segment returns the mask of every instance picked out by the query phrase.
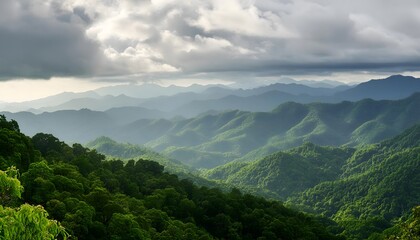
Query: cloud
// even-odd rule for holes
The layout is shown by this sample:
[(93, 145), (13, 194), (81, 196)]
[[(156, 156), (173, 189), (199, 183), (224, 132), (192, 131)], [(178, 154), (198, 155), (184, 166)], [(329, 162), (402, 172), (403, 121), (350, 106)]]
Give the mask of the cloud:
[(414, 71), (420, 69), (420, 3), (415, 0), (395, 1), (397, 0), (347, 1), (325, 0), (257, 0), (187, 0), (183, 1), (167, 0), (122, 0), (118, 1), (100, 0), (32, 0), (7, 0), (0, 3), (0, 77), (6, 78), (21, 77), (46, 78), (53, 76), (91, 76), (158, 75), (176, 73), (176, 76), (210, 73), (242, 72), (264, 75), (301, 74), (325, 74), (337, 72), (366, 71)]
[(215, 32), (219, 31), (254, 37), (269, 38), (290, 38), (294, 37), (294, 33), (287, 29), (282, 23), (281, 17), (271, 11), (262, 11), (250, 2), (214, 0), (207, 6), (202, 6), (198, 8), (199, 18), (191, 21), (192, 25), (202, 28), (205, 32)]
[(95, 69), (103, 60), (98, 45), (92, 40), (85, 37), (85, 30), (82, 19), (69, 12), (60, 12), (59, 9), (54, 9), (52, 5), (46, 6), (39, 1), (23, 1), (3, 0), (0, 7), (0, 78), (49, 78), (53, 76), (82, 76), (88, 74), (95, 74)]

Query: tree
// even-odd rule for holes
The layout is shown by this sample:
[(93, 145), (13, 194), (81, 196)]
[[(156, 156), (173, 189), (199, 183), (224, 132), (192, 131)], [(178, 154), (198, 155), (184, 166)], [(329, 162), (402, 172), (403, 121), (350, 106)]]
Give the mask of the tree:
[(126, 240), (145, 239), (150, 238), (147, 232), (141, 229), (139, 225), (135, 220), (134, 216), (130, 214), (126, 214), (114, 213), (111, 218), (108, 226), (108, 230), (111, 237), (111, 239), (128, 239)]
[(15, 167), (12, 167), (5, 171), (1, 171), (0, 169), (0, 204), (3, 205), (8, 205), (13, 201), (20, 198), (22, 193), (23, 189), (20, 182), (17, 178), (18, 172)]
[(17, 178), (18, 173), (15, 168), (10, 168), (5, 171), (0, 171), (0, 195), (1, 199), (0, 212), (0, 239), (44, 240), (51, 239), (55, 239), (59, 236), (67, 240), (68, 235), (64, 228), (57, 221), (48, 219), (48, 214), (42, 206), (33, 206), (28, 204), (24, 204), (17, 208), (5, 207), (1, 205), (9, 203), (12, 200), (20, 198), (23, 188)]
[(18, 208), (12, 208), (0, 206), (0, 238), (3, 239), (40, 240), (55, 239), (60, 235), (63, 239), (67, 239), (68, 235), (65, 230), (57, 221), (48, 219), (48, 213), (44, 210), (42, 206), (33, 206), (28, 204), (24, 204)]

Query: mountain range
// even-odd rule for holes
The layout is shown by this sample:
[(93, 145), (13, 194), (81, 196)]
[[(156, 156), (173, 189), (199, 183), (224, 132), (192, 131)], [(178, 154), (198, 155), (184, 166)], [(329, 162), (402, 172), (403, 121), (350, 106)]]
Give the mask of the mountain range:
[[(176, 159), (188, 165), (199, 168), (203, 167), (210, 168), (241, 158), (245, 161), (261, 157), (278, 150), (294, 147), (308, 141), (318, 144), (338, 146), (342, 145), (355, 146), (360, 144), (373, 143), (396, 135), (405, 129), (420, 121), (420, 94), (415, 94), (408, 98), (394, 101), (388, 100), (375, 101), (368, 98), (357, 102), (325, 103), (318, 103), (302, 104), (290, 102), (282, 104), (270, 112), (261, 112), (229, 111), (213, 114), (205, 114), (194, 118), (184, 119), (180, 118), (170, 119), (142, 119), (132, 122), (128, 121), (131, 116), (133, 121), (139, 115), (130, 115), (121, 109), (115, 109), (103, 112), (85, 109), (81, 110), (66, 110), (49, 113), (36, 114), (25, 112), (15, 113), (3, 112), (8, 118), (15, 119), (20, 122), (22, 131), (29, 135), (33, 135), (38, 132), (45, 132), (53, 134), (68, 142), (80, 142), (85, 143), (101, 136), (107, 136), (119, 141), (145, 145)], [(159, 115), (159, 111), (152, 114)]]
[(296, 83), (277, 83), (266, 86), (262, 86), (251, 89), (236, 89), (220, 85), (193, 85), (189, 87), (179, 87), (175, 86), (163, 87), (151, 84), (137, 85), (125, 85), (113, 86), (82, 93), (65, 93), (37, 100), (18, 103), (2, 104), (2, 109), (14, 112), (25, 110), (37, 113), (65, 110), (79, 110), (86, 107), (91, 110), (102, 111), (117, 107), (140, 107), (167, 112), (168, 117), (180, 116), (193, 117), (206, 112), (216, 110), (221, 111), (234, 109), (248, 111), (269, 111), (281, 103), (291, 101), (302, 103), (317, 102), (324, 102), (337, 103), (345, 100), (355, 101), (367, 98), (378, 100), (394, 100), (407, 97), (416, 92), (420, 91), (420, 80), (409, 76), (395, 75), (385, 79), (373, 80), (353, 86), (343, 85), (332, 87), (312, 87)]

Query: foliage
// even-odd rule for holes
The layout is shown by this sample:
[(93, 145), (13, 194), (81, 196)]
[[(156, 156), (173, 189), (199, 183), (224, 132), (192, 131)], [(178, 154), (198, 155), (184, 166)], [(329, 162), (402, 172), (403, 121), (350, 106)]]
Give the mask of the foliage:
[(42, 240), (57, 239), (58, 236), (66, 240), (68, 236), (63, 227), (56, 221), (47, 219), (48, 213), (44, 210), (42, 206), (34, 206), (27, 204), (22, 204), (18, 209), (0, 206), (0, 239), (5, 239), (37, 240)]
[(381, 233), (377, 233), (373, 234), (369, 237), (369, 240), (420, 240), (420, 206), (416, 206), (416, 207), (412, 209), (412, 212), (409, 217), (405, 220), (400, 219), (395, 225), (387, 229)]
[[(44, 206), (48, 214), (59, 220), (69, 233), (79, 239), (255, 239), (336, 239), (315, 218), (287, 208), (277, 201), (270, 201), (234, 190), (226, 194), (218, 189), (195, 186), (190, 180), (179, 180), (177, 176), (163, 171), (163, 166), (149, 160), (127, 161), (115, 160), (105, 161), (105, 156), (76, 144), (70, 147), (50, 134), (38, 134), (33, 137), (33, 145), (39, 147), (42, 157), (31, 163), (28, 168), (22, 170), (21, 181), (25, 189), (23, 200), (31, 204), (38, 204)], [(3, 208), (2, 213), (10, 217), (23, 216), (23, 221), (37, 221), (47, 216), (42, 208), (23, 205), (19, 210)], [(42, 220), (37, 226), (49, 230), (55, 235), (57, 228), (48, 226), (51, 222)], [(12, 234), (16, 234), (16, 230), (10, 230)], [(43, 236), (48, 239), (51, 235)]]
[(18, 172), (15, 167), (11, 167), (6, 170), (7, 171), (1, 171), (0, 169), (0, 204), (3, 205), (8, 205), (12, 203), (14, 201), (21, 198), (21, 196), (23, 189), (20, 182), (17, 178), (18, 174)]
[(135, 159), (142, 158), (140, 159), (155, 161), (164, 166), (165, 166), (165, 170), (172, 173), (183, 174), (193, 171), (193, 169), (186, 166), (175, 160), (166, 157), (146, 147), (134, 144), (126, 143), (119, 143), (115, 141), (108, 137), (100, 137), (86, 144), (87, 148), (94, 149), (100, 153), (106, 155), (110, 159), (118, 159), (122, 160), (127, 161), (131, 159)]
[(377, 144), (354, 148), (321, 147), (310, 143), (306, 143), (299, 147), (286, 151), (278, 152), (252, 162), (240, 161), (230, 163), (204, 172), (203, 176), (221, 181), (243, 189), (263, 195), (288, 200), (287, 204), (303, 210), (330, 218), (340, 224), (334, 230), (351, 239), (366, 239), (373, 233), (379, 233), (388, 228), (397, 220), (408, 213), (411, 208), (419, 204), (420, 194), (420, 149), (419, 145), (420, 125), (416, 125), (394, 138)]
[(240, 188), (245, 188), (251, 191), (264, 194), (261, 189), (267, 190), (273, 193), (272, 195), (283, 200), (295, 193), (299, 193), (324, 181), (330, 181), (336, 179), (341, 173), (341, 168), (345, 163), (347, 158), (350, 157), (354, 150), (349, 148), (343, 148), (323, 147), (307, 142), (301, 146), (290, 150), (286, 152), (278, 152), (252, 162), (233, 162), (207, 171), (202, 175), (208, 178), (222, 181)]
[(18, 239), (27, 240), (38, 239), (40, 240), (55, 239), (59, 236), (65, 239), (69, 236), (68, 235), (62, 226), (56, 221), (48, 219), (48, 214), (42, 206), (33, 206), (28, 204), (24, 204), (17, 208), (5, 207), (5, 205), (10, 206), (16, 204), (16, 200), (20, 198), (23, 188), (17, 178), (18, 172), (14, 166), (5, 171), (0, 171), (0, 239)]
[(346, 230), (342, 233), (352, 239), (366, 239), (373, 233), (379, 233), (390, 227), (392, 223), (409, 212), (411, 208), (419, 205), (420, 193), (420, 149), (418, 145), (418, 138), (412, 136), (418, 136), (420, 130), (419, 126), (415, 126), (393, 139), (385, 141), (380, 144), (359, 148), (342, 168), (340, 177), (332, 181), (323, 182), (295, 196), (289, 197), (289, 203), (303, 209), (330, 217), (339, 223)]
[(409, 218), (409, 219), (401, 223), (400, 223), (396, 226), (397, 230), (395, 231), (398, 232), (387, 237), (387, 239), (392, 240), (396, 239), (407, 240), (419, 240), (420, 238), (420, 206), (416, 206), (413, 210), (412, 214)]

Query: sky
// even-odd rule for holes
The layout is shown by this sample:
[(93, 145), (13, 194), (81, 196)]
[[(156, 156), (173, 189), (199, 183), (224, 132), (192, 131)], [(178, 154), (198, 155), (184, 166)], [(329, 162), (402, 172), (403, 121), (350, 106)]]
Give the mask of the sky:
[(416, 0), (257, 0), (88, 0), (0, 0), (0, 101), (20, 101), (37, 98), (65, 91), (84, 91), (107, 85), (137, 82), (180, 83), (247, 83), (252, 82), (256, 84), (286, 77), (304, 80), (337, 80), (345, 82), (357, 82), (384, 77), (394, 74), (409, 74), (420, 77), (420, 1)]

